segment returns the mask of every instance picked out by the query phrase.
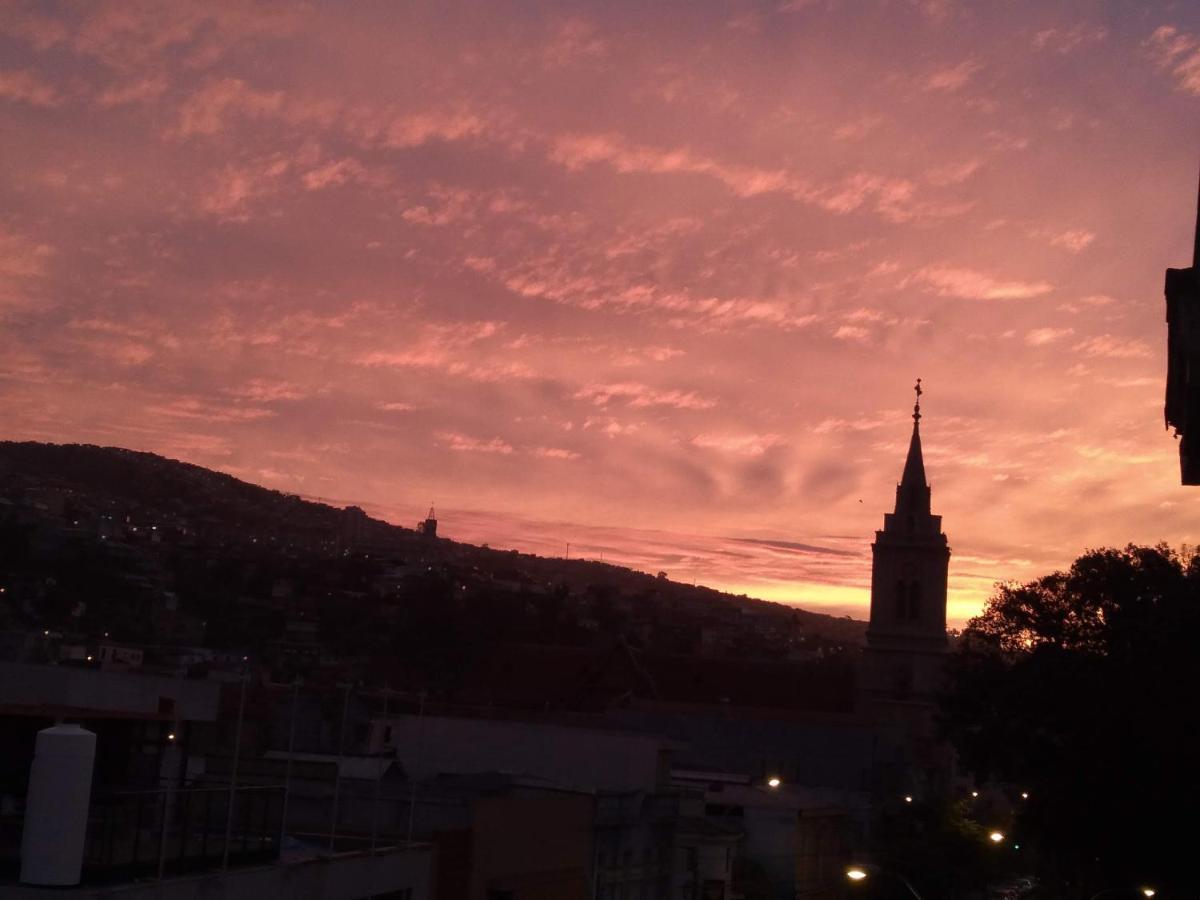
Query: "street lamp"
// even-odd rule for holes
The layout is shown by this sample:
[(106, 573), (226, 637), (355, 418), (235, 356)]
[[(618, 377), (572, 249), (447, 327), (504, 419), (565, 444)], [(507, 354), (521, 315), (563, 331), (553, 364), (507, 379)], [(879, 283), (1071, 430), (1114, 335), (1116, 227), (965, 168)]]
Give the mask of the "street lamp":
[(767, 780), (767, 786), (773, 789), (778, 788), (781, 784), (781, 779), (777, 777), (773, 776)]
[(1004, 841), (1005, 836), (1001, 831), (992, 831), (988, 836), (990, 841), (991, 841), (995, 844), (999, 844)]
[[(1089, 900), (1096, 900), (1104, 895), (1122, 892), (1132, 892), (1134, 889), (1126, 887), (1113, 887), (1104, 889), (1093, 895)], [(1143, 886), (1135, 890), (1146, 898), (1152, 898), (1156, 896), (1157, 892), (1155, 888), (1148, 886)]]
[(863, 882), (871, 875), (879, 875), (891, 877), (901, 882), (906, 888), (915, 900), (924, 900), (909, 880), (899, 873), (891, 870), (884, 869), (878, 866), (870, 864), (862, 864), (849, 866), (845, 871), (846, 877), (851, 881), (857, 883)]

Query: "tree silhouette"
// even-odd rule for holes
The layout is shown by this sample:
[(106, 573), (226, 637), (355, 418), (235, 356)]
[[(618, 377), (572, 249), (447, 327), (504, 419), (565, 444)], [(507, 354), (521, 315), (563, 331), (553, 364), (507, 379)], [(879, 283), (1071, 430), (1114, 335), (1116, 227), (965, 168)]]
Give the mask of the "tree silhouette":
[(1022, 842), (1036, 852), (1043, 877), (1061, 897), (1083, 896), (1097, 887), (1145, 882), (1161, 885), (1195, 883), (1188, 873), (1200, 782), (1196, 768), (1200, 745), (1195, 693), (1200, 667), (1195, 647), (1200, 621), (1200, 558), (1193, 553), (1130, 545), (1123, 550), (1108, 549), (1086, 552), (1070, 568), (1025, 584), (1001, 584), (981, 615), (969, 623), (948, 666), (948, 687), (942, 699), (941, 724), (964, 766), (981, 779), (994, 779), (1011, 787)]

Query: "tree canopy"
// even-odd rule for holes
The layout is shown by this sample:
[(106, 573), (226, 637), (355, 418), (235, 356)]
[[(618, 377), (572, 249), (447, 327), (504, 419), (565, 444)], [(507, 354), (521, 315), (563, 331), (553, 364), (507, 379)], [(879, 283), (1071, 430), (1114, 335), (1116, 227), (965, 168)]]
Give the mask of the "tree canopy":
[(1018, 804), (1018, 827), (1023, 843), (1037, 852), (1038, 865), (1057, 896), (1068, 897), (1111, 886), (1150, 884), (1194, 886), (1200, 877), (1189, 871), (1200, 790), (1200, 737), (1195, 690), (1200, 681), (1200, 659), (1194, 646), (1200, 631), (1200, 556), (1193, 551), (1131, 545), (1122, 550), (1106, 549), (1085, 553), (1065, 572), (1057, 572), (1028, 583), (1000, 585), (982, 614), (968, 624), (950, 661), (940, 721), (963, 766), (978, 778), (1009, 785)]

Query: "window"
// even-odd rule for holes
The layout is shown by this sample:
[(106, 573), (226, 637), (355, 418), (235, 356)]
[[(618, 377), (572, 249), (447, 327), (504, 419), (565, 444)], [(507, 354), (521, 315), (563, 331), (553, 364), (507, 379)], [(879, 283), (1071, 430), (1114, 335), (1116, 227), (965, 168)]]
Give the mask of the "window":
[(921, 586), (919, 581), (898, 579), (895, 584), (894, 604), (896, 620), (900, 622), (912, 622), (920, 619), (921, 597)]

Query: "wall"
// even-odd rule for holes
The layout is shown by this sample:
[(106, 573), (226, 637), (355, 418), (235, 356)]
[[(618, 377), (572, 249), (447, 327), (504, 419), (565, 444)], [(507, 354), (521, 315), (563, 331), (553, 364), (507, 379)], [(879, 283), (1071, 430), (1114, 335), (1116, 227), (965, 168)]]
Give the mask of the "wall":
[(666, 748), (661, 738), (639, 734), (525, 722), (428, 716), (402, 716), (373, 722), (371, 751), (382, 750), (384, 729), (391, 727), (388, 748), (394, 748), (404, 771), (421, 780), (442, 773), (506, 772), (534, 776), (564, 787), (616, 791), (653, 790), (664, 774), (662, 754)]
[(153, 718), (169, 713), (179, 720), (216, 721), (219, 685), (212, 682), (78, 668), (0, 663), (0, 706), (51, 707), (102, 712), (116, 712)]
[[(93, 898), (111, 900), (266, 900), (271, 897), (292, 900), (353, 900), (411, 889), (411, 900), (430, 900), (432, 848), (419, 845), (405, 849), (396, 849), (375, 854), (355, 853), (267, 866), (231, 870), (163, 881), (98, 888), (56, 889), (53, 896), (67, 900), (81, 900)], [(46, 890), (4, 885), (0, 891), (7, 900), (33, 900), (47, 896)]]
[(484, 797), (476, 802), (473, 815), (471, 900), (486, 900), (489, 890), (509, 890), (514, 900), (585, 900), (588, 896), (588, 879), (592, 857), (593, 797), (586, 795), (564, 795), (555, 797)]

